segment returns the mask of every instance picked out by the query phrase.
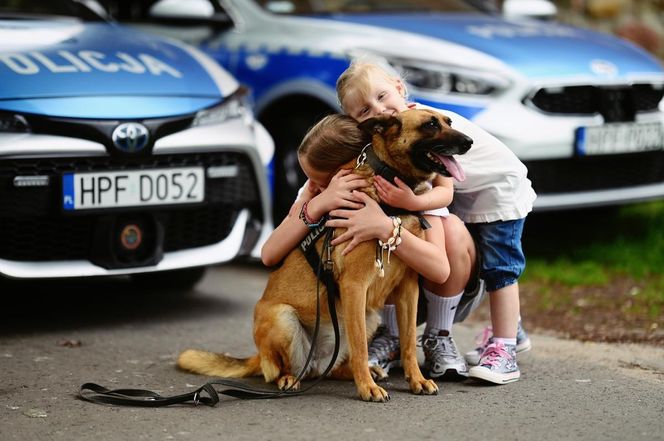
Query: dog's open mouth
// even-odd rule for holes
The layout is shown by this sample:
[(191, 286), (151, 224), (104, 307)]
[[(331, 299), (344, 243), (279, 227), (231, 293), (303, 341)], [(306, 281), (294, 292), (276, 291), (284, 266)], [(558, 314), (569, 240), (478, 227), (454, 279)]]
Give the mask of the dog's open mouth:
[(438, 173), (445, 176), (451, 177), (460, 182), (464, 181), (466, 177), (463, 169), (453, 156), (440, 155), (432, 151), (426, 153), (427, 159), (435, 164)]

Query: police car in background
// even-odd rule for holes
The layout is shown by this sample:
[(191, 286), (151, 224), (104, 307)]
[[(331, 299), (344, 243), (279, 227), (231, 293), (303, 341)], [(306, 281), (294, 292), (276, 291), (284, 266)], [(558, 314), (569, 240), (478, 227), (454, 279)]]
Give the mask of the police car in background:
[(0, 275), (13, 278), (52, 278), (117, 275), (128, 274), (141, 281), (183, 287), (197, 282), (207, 265), (228, 261), (240, 254), (256, 254), (261, 235), (271, 232), (269, 192), (265, 170), (273, 155), (273, 141), (245, 104), (246, 90), (218, 64), (194, 48), (110, 23), (79, 2), (66, 0), (34, 1), (0, 1), (0, 232)]
[(413, 0), (349, 1), (321, 0), (161, 0), (135, 3), (134, 9), (115, 7), (120, 19), (141, 24), (150, 30), (182, 38), (198, 46), (253, 89), (256, 114), (275, 139), (275, 196), (277, 213), (285, 213), (300, 182), (294, 151), (305, 129), (325, 113), (338, 110), (334, 87), (337, 77), (355, 57), (372, 57), (405, 77), (412, 99), (435, 107), (446, 108), (467, 117), (506, 143), (526, 164), (538, 195), (535, 210), (611, 205), (664, 197), (663, 105), (664, 71), (658, 60), (628, 42), (607, 35), (546, 21), (515, 17), (531, 8), (532, 15), (550, 17), (555, 11), (550, 3), (536, 0), (504, 0), (504, 15), (485, 13), (472, 5), (491, 2), (472, 0)]

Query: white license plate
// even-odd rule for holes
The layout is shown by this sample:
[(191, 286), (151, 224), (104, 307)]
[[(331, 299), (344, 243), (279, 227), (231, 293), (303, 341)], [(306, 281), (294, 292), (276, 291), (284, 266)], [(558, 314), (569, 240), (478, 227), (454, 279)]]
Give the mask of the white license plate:
[(203, 167), (189, 167), (182, 168), (82, 173), (71, 173), (63, 175), (63, 206), (65, 210), (79, 210), (105, 208), (198, 203), (203, 201), (205, 185)]
[(594, 127), (582, 127), (577, 130), (576, 143), (576, 153), (582, 156), (589, 155), (601, 155), (660, 150), (664, 148), (664, 131), (660, 122), (648, 122), (646, 123), (612, 123)]

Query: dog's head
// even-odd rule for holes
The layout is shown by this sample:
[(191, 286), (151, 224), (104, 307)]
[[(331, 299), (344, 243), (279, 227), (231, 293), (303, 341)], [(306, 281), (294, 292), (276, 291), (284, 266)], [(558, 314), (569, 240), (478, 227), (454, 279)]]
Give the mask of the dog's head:
[(435, 173), (462, 181), (465, 179), (465, 174), (453, 156), (466, 153), (472, 145), (472, 139), (462, 133), (451, 128), (451, 119), (435, 111), (422, 109), (413, 109), (389, 116), (379, 116), (360, 123), (359, 128), (371, 134), (373, 151), (379, 158), (405, 178), (408, 184), (413, 186), (420, 182), (432, 179)]

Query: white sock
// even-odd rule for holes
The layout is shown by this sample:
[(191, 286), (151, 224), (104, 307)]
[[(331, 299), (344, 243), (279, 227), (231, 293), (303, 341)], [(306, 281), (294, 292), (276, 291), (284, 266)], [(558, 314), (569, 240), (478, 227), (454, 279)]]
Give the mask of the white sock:
[(389, 304), (384, 305), (382, 312), (382, 323), (386, 326), (390, 333), (394, 337), (399, 337), (399, 331), (398, 324), (396, 316), (396, 310), (395, 305)]
[(499, 343), (502, 342), (502, 344), (506, 346), (509, 345), (516, 346), (516, 338), (506, 338), (494, 337), (493, 340), (495, 343)]
[(427, 309), (427, 320), (425, 334), (432, 330), (438, 331), (443, 330), (448, 331), (450, 336), (452, 333), (452, 327), (455, 313), (462, 296), (463, 292), (451, 297), (442, 297), (435, 294), (424, 288), (424, 292), (428, 302)]

